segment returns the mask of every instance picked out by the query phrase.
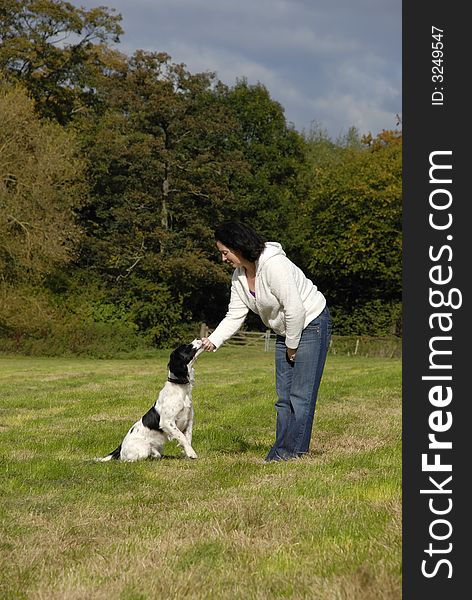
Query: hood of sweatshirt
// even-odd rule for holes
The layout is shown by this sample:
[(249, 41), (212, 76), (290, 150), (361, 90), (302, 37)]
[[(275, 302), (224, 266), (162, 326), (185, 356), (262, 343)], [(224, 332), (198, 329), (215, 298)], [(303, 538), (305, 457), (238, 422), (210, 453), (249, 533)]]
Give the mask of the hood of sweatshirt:
[(275, 256), (286, 256), (286, 255), (280, 243), (276, 242), (266, 242), (265, 248), (259, 258), (256, 262), (256, 271), (259, 271), (266, 262)]

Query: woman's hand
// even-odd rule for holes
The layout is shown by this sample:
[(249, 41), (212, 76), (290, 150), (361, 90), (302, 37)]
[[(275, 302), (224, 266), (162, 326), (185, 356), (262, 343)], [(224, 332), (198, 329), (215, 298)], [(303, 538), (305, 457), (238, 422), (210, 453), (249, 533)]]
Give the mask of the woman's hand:
[(208, 338), (204, 337), (200, 339), (202, 340), (202, 346), (204, 350), (208, 352), (212, 352), (214, 351), (216, 347), (215, 346)]
[(297, 349), (288, 348), (287, 346), (287, 355), (288, 359), (292, 362), (294, 362), (296, 354)]

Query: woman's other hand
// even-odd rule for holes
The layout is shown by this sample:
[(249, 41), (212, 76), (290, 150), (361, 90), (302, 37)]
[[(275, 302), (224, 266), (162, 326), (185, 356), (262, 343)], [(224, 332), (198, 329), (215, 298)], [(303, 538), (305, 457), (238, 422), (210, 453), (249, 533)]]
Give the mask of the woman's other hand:
[(208, 338), (204, 337), (200, 339), (202, 339), (202, 346), (204, 350), (208, 352), (212, 352), (214, 351), (216, 347), (215, 346)]
[(287, 346), (287, 355), (288, 359), (292, 362), (294, 362), (296, 354), (296, 349), (288, 348)]

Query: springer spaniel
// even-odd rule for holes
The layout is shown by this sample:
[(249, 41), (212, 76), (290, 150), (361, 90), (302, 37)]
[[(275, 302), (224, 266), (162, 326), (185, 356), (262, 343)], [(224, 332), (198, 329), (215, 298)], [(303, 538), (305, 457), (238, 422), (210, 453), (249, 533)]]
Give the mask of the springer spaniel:
[(194, 372), (193, 365), (198, 356), (203, 352), (201, 339), (195, 339), (189, 344), (180, 345), (170, 354), (168, 380), (160, 392), (155, 403), (144, 416), (135, 423), (130, 429), (119, 446), (112, 452), (98, 461), (103, 462), (118, 459), (129, 462), (149, 458), (160, 458), (166, 441), (176, 439), (183, 449), (188, 458), (196, 459), (197, 455), (191, 445), (194, 412), (192, 402), (192, 388), (194, 381)]

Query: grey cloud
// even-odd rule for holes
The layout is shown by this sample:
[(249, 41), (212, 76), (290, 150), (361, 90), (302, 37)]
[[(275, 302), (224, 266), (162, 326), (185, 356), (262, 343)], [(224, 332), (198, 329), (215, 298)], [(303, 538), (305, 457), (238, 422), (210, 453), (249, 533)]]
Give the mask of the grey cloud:
[[(267, 86), (273, 98), (284, 105), (287, 119), (299, 129), (307, 129), (312, 121), (318, 121), (334, 138), (354, 124), (363, 133), (369, 131), (373, 133), (395, 126), (395, 113), (401, 112), (401, 0), (225, 0), (111, 0), (109, 5), (122, 14), (125, 33), (121, 46), (122, 51), (130, 54), (137, 48), (168, 52), (174, 61), (185, 63), (191, 71), (216, 71), (218, 78), (231, 86), (237, 78), (246, 77), (250, 83), (260, 82)], [(80, 4), (89, 7), (99, 4), (91, 0), (82, 0)]]

